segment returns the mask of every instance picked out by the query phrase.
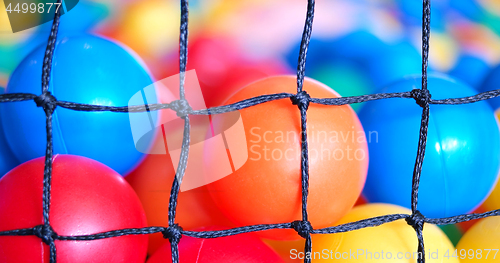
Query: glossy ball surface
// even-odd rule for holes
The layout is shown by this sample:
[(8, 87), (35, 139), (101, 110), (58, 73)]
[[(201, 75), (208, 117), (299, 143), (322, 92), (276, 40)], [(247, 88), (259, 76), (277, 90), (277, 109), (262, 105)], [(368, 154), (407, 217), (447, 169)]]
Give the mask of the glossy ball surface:
[[(321, 234), (313, 235), (312, 240), (312, 252), (318, 252), (311, 262), (336, 262), (340, 259), (343, 262), (363, 262), (368, 263), (385, 261), (389, 262), (410, 263), (416, 262), (418, 243), (415, 231), (404, 219), (373, 227), (369, 227), (354, 231), (332, 234)], [(425, 243), (426, 262), (431, 262), (435, 263), (439, 262), (458, 263), (457, 259), (444, 257), (446, 251), (453, 252), (454, 248), (452, 244), (447, 237), (437, 226), (429, 224), (425, 224), (423, 232)], [(410, 214), (411, 210), (394, 205), (378, 203), (374, 203), (355, 207), (335, 225), (344, 224), (370, 218), (391, 214)]]
[[(70, 155), (55, 155), (53, 161), (50, 216), (50, 224), (58, 235), (70, 236), (94, 234), (118, 229), (146, 227), (146, 219), (144, 211), (140, 202), (133, 190), (120, 175), (105, 165), (88, 158)], [(41, 157), (22, 164), (11, 171), (0, 179), (0, 213), (3, 218), (0, 222), (0, 231), (28, 228), (43, 224), (42, 205), (42, 193), (44, 164), (45, 160)], [(89, 241), (64, 241), (56, 240), (57, 262), (145, 262), (147, 247), (147, 235), (132, 235)], [(0, 262), (49, 262), (49, 246), (43, 243), (41, 239), (35, 236), (1, 236), (0, 241)]]
[[(242, 147), (247, 147), (248, 159), (241, 167), (226, 177), (207, 185), (216, 203), (225, 214), (238, 226), (292, 222), (301, 218), (301, 186), (300, 113), (297, 106), (288, 99), (282, 99), (239, 110), (246, 135), (246, 142), (240, 142)], [(368, 153), (363, 129), (355, 113), (350, 106), (327, 106), (310, 103), (307, 115), (309, 154), (309, 186), (308, 209), (310, 223), (316, 228), (324, 227), (332, 224), (343, 216), (354, 205), (364, 185), (368, 163)], [(230, 98), (226, 103), (231, 103), (266, 94), (283, 93), (296, 93), (296, 76), (277, 76), (263, 79), (247, 86)], [(306, 77), (303, 88), (314, 98), (330, 98), (339, 96), (331, 88)], [(272, 230), (257, 233), (261, 236), (272, 239), (301, 239), (294, 230)], [(216, 161), (215, 156), (207, 149), (204, 162), (211, 163)], [(214, 128), (218, 124), (214, 117)]]
[(481, 220), (469, 229), (464, 235), (457, 245), (457, 255), (461, 262), (483, 262), (487, 263), (492, 262), (498, 262), (499, 255), (497, 253), (500, 246), (500, 218), (497, 216), (492, 216)]
[[(126, 106), (133, 95), (153, 82), (147, 70), (138, 58), (125, 47), (106, 39), (88, 35), (59, 39), (54, 54), (49, 90), (57, 100), (107, 106)], [(137, 165), (143, 154), (136, 150), (127, 113), (104, 112), (87, 112), (70, 110), (58, 107), (53, 114), (53, 133), (54, 153), (73, 154), (91, 158), (103, 163), (123, 175)], [(4, 103), (0, 106), (5, 135), (16, 157), (22, 162), (44, 156), (46, 144), (46, 128), (45, 114), (42, 108), (38, 108), (33, 101), (11, 103)], [(7, 93), (16, 93), (20, 92), (41, 94), (41, 76), (45, 45), (37, 48), (24, 59), (12, 75), (7, 86)], [(157, 114), (152, 112), (152, 118), (156, 119)]]
[[(434, 218), (458, 215), (472, 211), (484, 200), (497, 180), (500, 154), (500, 138), (498, 126), (491, 109), (485, 101), (461, 105), (431, 105), (426, 149), (420, 181), (418, 208), (425, 216)], [(368, 142), (371, 161), (364, 193), (369, 202), (385, 202), (410, 207), (413, 170), (416, 157), (422, 110), (413, 99), (397, 98), (370, 102), (360, 111), (359, 117), (368, 135)], [(457, 98), (475, 95), (476, 91), (462, 83), (446, 77), (429, 77), (428, 87), (433, 99)], [(384, 88), (379, 92), (402, 92), (421, 87), (421, 77), (411, 77)]]

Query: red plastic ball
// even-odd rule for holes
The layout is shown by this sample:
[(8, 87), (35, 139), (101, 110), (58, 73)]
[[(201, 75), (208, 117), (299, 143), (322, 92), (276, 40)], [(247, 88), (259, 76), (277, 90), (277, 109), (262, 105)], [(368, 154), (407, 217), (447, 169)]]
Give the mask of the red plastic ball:
[[(179, 262), (188, 263), (195, 263), (199, 262), (208, 263), (222, 262), (241, 263), (282, 263), (284, 262), (277, 253), (252, 233), (244, 234), (230, 236), (206, 239), (183, 236), (179, 243)], [(168, 242), (160, 248), (146, 263), (160, 263), (171, 262), (171, 246)], [(199, 228), (195, 231), (207, 231), (222, 230), (220, 227)]]
[[(471, 227), (481, 220), (482, 219), (476, 219), (474, 220), (466, 221), (456, 224), (459, 230), (463, 233), (467, 232)], [(484, 213), (491, 210), (488, 210), (482, 205), (470, 213), (477, 213), (475, 214)]]
[[(187, 64), (187, 70), (195, 70), (200, 83), (200, 87), (207, 107), (212, 107), (219, 106), (230, 96), (247, 85), (262, 78), (274, 75), (289, 73), (289, 69), (281, 61), (274, 59), (256, 59), (248, 56), (248, 52), (246, 52), (231, 39), (219, 36), (215, 37), (201, 36), (189, 42), (189, 58)], [(178, 56), (177, 51), (165, 61), (161, 67), (164, 71), (160, 78), (168, 77), (179, 73)], [(177, 89), (179, 87), (168, 87)]]
[[(96, 161), (84, 157), (69, 155), (56, 155), (53, 159), (50, 217), (50, 223), (55, 232), (61, 236), (89, 235), (114, 230), (146, 227), (146, 217), (140, 201), (134, 191), (122, 177), (110, 168)], [(0, 231), (28, 228), (43, 224), (42, 205), (42, 194), (44, 163), (44, 158), (38, 158), (22, 164), (9, 172), (0, 181)], [(68, 241), (56, 240), (57, 262), (145, 262), (148, 240), (147, 235), (131, 235), (88, 241)], [(49, 262), (49, 246), (36, 236), (0, 236), (0, 262)]]

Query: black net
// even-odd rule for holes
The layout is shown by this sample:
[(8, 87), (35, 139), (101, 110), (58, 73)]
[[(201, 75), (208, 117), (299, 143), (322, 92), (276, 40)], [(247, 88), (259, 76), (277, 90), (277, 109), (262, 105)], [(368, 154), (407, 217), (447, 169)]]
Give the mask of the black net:
[[(293, 229), (306, 240), (304, 251), (312, 253), (311, 234), (329, 234), (345, 232), (380, 225), (402, 219), (415, 229), (418, 240), (418, 262), (425, 262), (424, 242), (422, 231), (425, 223), (440, 225), (452, 224), (486, 217), (500, 215), (500, 209), (479, 214), (469, 214), (443, 218), (426, 218), (417, 209), (419, 183), (425, 152), (429, 119), (429, 104), (448, 104), (453, 105), (471, 103), (500, 96), (500, 90), (495, 90), (468, 97), (433, 100), (427, 88), (427, 73), (430, 31), (430, 0), (423, 0), (422, 33), (422, 88), (400, 93), (383, 93), (350, 97), (330, 98), (312, 98), (302, 89), (305, 73), (306, 55), (311, 36), (314, 14), (315, 0), (308, 0), (307, 13), (300, 48), (297, 71), (297, 94), (285, 93), (266, 95), (244, 100), (233, 104), (201, 110), (192, 110), (185, 98), (184, 85), (187, 59), (188, 25), (188, 0), (181, 0), (180, 53), (180, 100), (162, 104), (151, 104), (146, 107), (140, 105), (119, 107), (101, 106), (59, 101), (48, 91), (53, 56), (61, 14), (56, 12), (47, 45), (43, 66), (41, 95), (22, 93), (0, 95), (0, 102), (14, 102), (32, 100), (45, 111), (46, 117), (47, 142), (43, 186), (43, 224), (34, 227), (0, 232), (0, 236), (14, 236), (33, 235), (38, 237), (50, 247), (50, 262), (55, 263), (57, 251), (55, 241), (87, 241), (129, 235), (139, 235), (161, 233), (171, 243), (172, 262), (179, 262), (178, 244), (183, 235), (198, 238), (214, 238), (273, 229)], [(52, 228), (49, 220), (51, 193), (51, 181), (53, 146), (52, 141), (52, 115), (57, 106), (73, 110), (82, 111), (136, 112), (166, 109), (174, 110), (184, 121), (184, 129), (182, 147), (176, 175), (172, 184), (168, 212), (168, 227), (150, 227), (134, 229), (122, 229), (90, 235), (72, 236), (60, 236)], [(297, 105), (301, 115), (301, 152), (302, 214), (302, 220), (287, 223), (254, 225), (216, 231), (185, 231), (175, 221), (177, 201), (181, 182), (186, 169), (190, 142), (190, 115), (200, 115), (219, 114), (243, 109), (263, 103), (286, 98), (290, 98), (292, 105)], [(307, 112), (309, 103), (336, 106), (390, 98), (413, 99), (422, 109), (422, 114), (417, 154), (413, 172), (411, 203), (412, 214), (393, 214), (371, 218), (327, 228), (314, 229), (308, 220), (307, 202), (308, 194), (309, 172), (307, 129)], [(303, 262), (310, 262), (311, 258), (305, 257)]]

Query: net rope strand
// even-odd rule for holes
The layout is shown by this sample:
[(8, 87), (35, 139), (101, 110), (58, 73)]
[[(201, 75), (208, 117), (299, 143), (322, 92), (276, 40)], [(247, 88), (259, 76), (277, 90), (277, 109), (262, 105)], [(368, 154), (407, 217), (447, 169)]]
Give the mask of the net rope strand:
[[(307, 128), (307, 112), (310, 102), (310, 96), (303, 88), (303, 84), (305, 75), (306, 63), (306, 56), (312, 33), (312, 28), (314, 17), (315, 0), (308, 0), (306, 17), (300, 47), (297, 68), (297, 93), (290, 97), (292, 104), (298, 106), (301, 118), (301, 167), (301, 206), (302, 220), (298, 220), (291, 223), (292, 227), (301, 237), (305, 239), (304, 252), (310, 254), (312, 249), (311, 231), (314, 229), (308, 219), (307, 202), (309, 190), (309, 168), (308, 151)], [(304, 257), (304, 262), (311, 263), (311, 257)]]
[[(331, 234), (351, 231), (368, 227), (374, 227), (399, 220), (404, 220), (415, 229), (418, 239), (419, 263), (425, 263), (424, 244), (422, 230), (424, 223), (439, 225), (451, 224), (500, 215), (500, 209), (478, 214), (468, 214), (442, 218), (427, 218), (417, 210), (419, 182), (424, 158), (430, 109), (429, 105), (457, 105), (477, 102), (500, 96), (500, 90), (494, 90), (467, 97), (433, 100), (427, 88), (427, 72), (430, 32), (430, 0), (423, 0), (422, 31), (422, 88), (400, 93), (384, 93), (338, 98), (312, 98), (302, 89), (305, 72), (306, 55), (312, 31), (315, 0), (309, 0), (297, 67), (297, 94), (282, 93), (258, 96), (228, 105), (201, 110), (193, 110), (185, 98), (184, 92), (185, 72), (187, 60), (188, 25), (188, 0), (181, 0), (181, 21), (179, 43), (180, 99), (169, 103), (157, 104), (141, 105), (126, 107), (100, 106), (63, 101), (59, 101), (49, 92), (50, 74), (61, 14), (56, 11), (47, 44), (42, 71), (42, 95), (26, 93), (11, 93), (0, 95), (0, 103), (16, 102), (33, 100), (46, 114), (47, 139), (43, 186), (43, 214), (44, 224), (29, 228), (4, 231), (0, 231), (0, 236), (20, 236), (33, 235), (38, 237), (50, 247), (50, 263), (56, 263), (57, 255), (55, 241), (88, 241), (130, 235), (139, 235), (161, 233), (171, 244), (173, 262), (179, 262), (178, 242), (183, 235), (198, 238), (215, 238), (274, 229), (293, 229), (306, 240), (305, 252), (312, 252), (311, 234)], [(156, 226), (152, 227), (121, 229), (88, 235), (70, 236), (60, 236), (50, 226), (50, 201), (53, 147), (52, 142), (52, 115), (57, 106), (71, 110), (95, 112), (103, 111), (127, 113), (169, 109), (174, 111), (185, 121), (181, 155), (176, 175), (172, 185), (168, 208), (169, 216), (167, 227)], [(187, 165), (190, 129), (189, 115), (198, 115), (219, 114), (244, 109), (260, 104), (283, 99), (290, 99), (292, 104), (297, 105), (301, 114), (302, 155), (301, 163), (302, 201), (302, 220), (286, 223), (252, 225), (217, 231), (185, 231), (175, 221), (175, 214), (180, 186)], [(308, 221), (307, 206), (308, 184), (308, 176), (307, 111), (310, 103), (335, 106), (372, 101), (381, 99), (414, 99), (422, 109), (422, 115), (417, 153), (412, 179), (411, 214), (394, 214), (375, 217), (326, 228), (314, 229)], [(311, 262), (305, 256), (304, 262)]]
[(428, 82), (428, 78), (427, 74), (429, 51), (430, 31), (430, 17), (431, 13), (430, 4), (430, 0), (423, 0), (422, 21), (422, 85), (421, 89), (416, 89), (412, 90), (412, 94), (415, 99), (417, 104), (422, 108), (422, 113), (419, 138), (416, 158), (413, 173), (411, 199), (411, 208), (412, 214), (405, 219), (408, 224), (413, 227), (416, 232), (418, 243), (418, 257), (417, 262), (421, 263), (425, 262), (425, 248), (423, 236), (423, 229), (425, 222), (425, 218), (417, 208), (418, 202), (418, 193), (423, 162), (424, 161), (428, 130), (430, 108), (429, 103), (431, 96), (427, 86)]
[(168, 223), (169, 227), (162, 231), (163, 237), (169, 240), (171, 247), (171, 257), (173, 263), (179, 263), (179, 254), (178, 245), (182, 235), (182, 227), (175, 223), (176, 210), (179, 191), (180, 191), (180, 185), (186, 170), (189, 152), (190, 138), (190, 123), (188, 111), (192, 110), (188, 102), (185, 97), (185, 74), (187, 62), (188, 26), (188, 19), (189, 13), (188, 0), (180, 0), (181, 9), (179, 43), (179, 73), (180, 80), (179, 89), (180, 99), (173, 102), (173, 105), (176, 110), (177, 115), (184, 120), (184, 125), (182, 145), (178, 165), (171, 189), (171, 193), (169, 198), (168, 215)]

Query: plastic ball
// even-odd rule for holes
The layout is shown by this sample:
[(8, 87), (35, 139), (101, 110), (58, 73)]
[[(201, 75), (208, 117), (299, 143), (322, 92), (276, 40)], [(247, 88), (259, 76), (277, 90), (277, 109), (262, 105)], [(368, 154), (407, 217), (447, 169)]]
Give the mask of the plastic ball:
[[(372, 82), (365, 72), (361, 71), (357, 65), (347, 62), (331, 63), (323, 67), (317, 67), (317, 69), (309, 74), (312, 78), (317, 80), (334, 89), (342, 96), (356, 96), (369, 94), (373, 90), (373, 86)], [(350, 105), (356, 112), (363, 105), (360, 103)]]
[[(109, 15), (110, 11), (108, 6), (100, 1), (71, 1), (71, 4), (69, 1), (66, 5), (66, 10), (68, 10), (60, 19), (60, 23), (58, 33), (58, 38), (79, 34), (90, 31), (101, 22)], [(52, 25), (51, 21), (54, 18), (49, 16), (50, 22), (40, 25), (37, 32), (38, 38), (41, 38), (46, 44)], [(73, 5), (70, 8), (69, 5)]]
[[(287, 67), (277, 60), (271, 59), (253, 59), (246, 54), (232, 39), (226, 37), (206, 36), (200, 36), (189, 42), (189, 58), (187, 64), (187, 70), (195, 69), (203, 95), (204, 100), (207, 107), (221, 106), (223, 102), (239, 90), (250, 83), (269, 76), (288, 73)], [(165, 77), (174, 75), (179, 73), (179, 65), (178, 52), (167, 58), (165, 62), (166, 68), (162, 74)]]
[(462, 262), (498, 262), (499, 255), (497, 255), (500, 244), (500, 217), (496, 216), (492, 216), (481, 220), (465, 233), (456, 248), (456, 255), (460, 260)]
[[(395, 81), (407, 75), (421, 72), (421, 56), (417, 49), (406, 39), (393, 43), (386, 43), (370, 32), (359, 30), (335, 39), (324, 40), (320, 39), (312, 39), (310, 43), (307, 58), (307, 75), (328, 85), (344, 97), (364, 95), (374, 93), (377, 88)], [(287, 55), (287, 60), (291, 68), (296, 68), (298, 51), (298, 47)], [(363, 103), (350, 105), (357, 111)]]
[[(146, 227), (146, 218), (140, 202), (133, 190), (120, 175), (108, 167), (96, 161), (83, 157), (71, 155), (54, 155), (53, 162), (51, 193), (50, 223), (56, 234), (65, 236), (86, 235), (127, 228), (139, 228)], [(43, 224), (42, 205), (42, 196), (43, 176), (45, 159), (41, 157), (22, 164), (11, 171), (0, 179), (0, 215), (7, 215), (0, 222), (0, 231), (28, 228)], [(145, 262), (147, 247), (147, 235), (131, 235), (90, 241), (66, 241), (56, 240), (57, 262), (114, 262), (118, 261), (135, 262)], [(0, 262), (49, 262), (49, 246), (45, 244), (37, 236), (0, 236)]]
[(500, 209), (500, 183), (499, 185), (498, 181), (493, 190), (483, 204), (483, 207), (488, 211)]
[[(462, 233), (465, 233), (467, 231), (474, 225), (481, 220), (479, 219), (474, 219), (476, 220), (472, 220), (461, 222), (456, 224), (459, 229), (460, 229)], [(468, 214), (474, 213), (477, 214), (488, 212), (487, 211), (483, 205), (481, 205), (473, 211)]]
[(447, 225), (440, 225), (438, 226), (447, 236), (454, 246), (456, 246), (461, 238), (463, 233), (462, 232), (462, 231), (458, 225), (454, 224), (451, 224)]
[[(13, 34), (8, 28), (9, 32), (5, 32), (3, 28), (2, 29), (0, 25), (0, 32), (2, 35), (2, 39), (0, 42), (0, 55), (2, 58), (0, 61), (0, 74), (11, 74), (16, 67), (27, 54), (39, 44), (42, 42), (36, 35), (36, 29), (31, 29)], [(1, 9), (5, 7), (0, 4), (0, 24), (5, 20), (8, 26), (8, 20), (2, 18), (2, 14), (7, 14), (7, 11)]]
[[(14, 157), (14, 156), (3, 133), (4, 130), (2, 126), (1, 119), (0, 120), (0, 178), (9, 171), (15, 167), (21, 163)], [(0, 86), (0, 95), (4, 93), (4, 89)]]
[(481, 4), (484, 4), (484, 1), (464, 0), (461, 1), (449, 1), (449, 6), (460, 13), (462, 15), (469, 19), (469, 20), (481, 23), (484, 23), (486, 19), (487, 15), (486, 16), (487, 10), (482, 7)]
[[(418, 244), (418, 240), (415, 231), (404, 219), (373, 227), (369, 227), (353, 231), (333, 234), (317, 234), (312, 236), (312, 262), (334, 262), (340, 260), (347, 262), (380, 262), (383, 260), (389, 262), (416, 262), (418, 256), (417, 252)], [(423, 231), (423, 235), (425, 242), (425, 250), (426, 262), (450, 262), (457, 263), (460, 261), (455, 258), (445, 258), (446, 251), (453, 252), (454, 247), (447, 237), (437, 226), (429, 224), (425, 224)], [(335, 224), (337, 225), (344, 224), (374, 217), (392, 214), (411, 214), (410, 210), (400, 206), (378, 203), (355, 207), (348, 214)]]
[[(251, 233), (224, 237), (203, 239), (184, 236), (180, 239), (179, 246), (179, 262), (192, 263), (201, 262), (210, 263), (215, 262), (254, 263), (282, 263), (283, 261), (277, 253)], [(171, 262), (171, 247), (169, 243), (162, 246), (154, 255), (150, 257), (147, 263), (156, 263)], [(195, 231), (209, 231), (222, 230), (222, 228), (216, 227), (199, 228)]]
[(490, 67), (487, 62), (478, 57), (470, 55), (462, 55), (455, 66), (448, 74), (453, 77), (463, 81), (472, 87), (477, 89), (484, 79), (484, 78), (489, 71)]
[[(498, 126), (491, 109), (485, 101), (471, 104), (457, 105), (431, 105), (426, 149), (420, 181), (418, 208), (425, 216), (435, 218), (452, 216), (467, 213), (479, 206), (489, 193), (497, 179), (499, 167), (499, 156), (500, 138)], [(360, 111), (359, 117), (368, 135), (368, 142), (371, 161), (365, 188), (363, 193), (370, 202), (385, 202), (410, 207), (411, 199), (412, 178), (417, 149), (422, 110), (412, 99), (397, 99), (371, 101)], [(476, 91), (462, 83), (443, 76), (429, 76), (428, 88), (433, 99), (457, 98), (475, 95)], [(379, 92), (402, 92), (421, 87), (421, 77), (411, 77), (384, 88)]]
[[(307, 56), (307, 65), (308, 67), (307, 74), (314, 72), (318, 68), (331, 63), (336, 64), (347, 62), (355, 65), (364, 72), (367, 72), (367, 63), (372, 59), (377, 57), (380, 51), (387, 45), (374, 35), (367, 31), (361, 30), (353, 32), (341, 37), (333, 39), (319, 39), (313, 38), (310, 43)], [(297, 67), (300, 44), (297, 44), (295, 49), (291, 50), (286, 57), (287, 61), (291, 68), (296, 69)]]
[(363, 205), (368, 203), (368, 202), (364, 196), (362, 195), (360, 195), (357, 200), (354, 206), (358, 206)]
[[(173, 179), (176, 175), (169, 155), (148, 155), (142, 163), (130, 174), (126, 178), (139, 197), (144, 207), (146, 214), (149, 226), (164, 226), (168, 225), (168, 213), (169, 201)], [(229, 226), (232, 224), (222, 214), (213, 201), (206, 187), (202, 187), (186, 191), (181, 191), (178, 196), (178, 200), (176, 212), (176, 222), (186, 230), (190, 230), (201, 227), (216, 225), (224, 225)], [(162, 233), (157, 233), (149, 235), (149, 244), (148, 253), (152, 254), (169, 240), (163, 238)]]
[[(495, 186), (492, 191), (484, 202), (481, 206), (483, 211), (482, 212), (490, 211), (500, 209), (500, 184), (497, 180), (497, 182)], [(496, 110), (495, 115), (497, 121), (500, 121), (500, 112)]]
[[(378, 56), (369, 61), (369, 74), (370, 78), (373, 82), (374, 87), (379, 88), (397, 81), (401, 78), (409, 75), (421, 73), (421, 56), (417, 48), (412, 45), (409, 40), (405, 40), (392, 45), (388, 44), (377, 52)], [(371, 90), (372, 94), (375, 90)]]
[[(499, 88), (500, 78), (500, 65), (490, 71), (486, 76), (486, 77), (482, 83), (478, 88), (479, 92), (483, 92), (500, 89)], [(495, 111), (496, 110), (500, 107), (500, 98), (496, 97), (497, 98), (488, 99), (487, 101)]]
[(262, 240), (267, 244), (280, 255), (281, 258), (287, 263), (297, 263), (302, 262), (304, 261), (298, 258), (293, 258), (291, 251), (293, 252), (297, 251), (298, 252), (303, 251), (305, 247), (305, 239), (295, 240), (291, 241), (277, 240), (270, 240), (264, 239), (266, 240)]
[[(138, 58), (129, 50), (121, 45), (102, 38), (87, 35), (78, 37), (64, 38), (58, 41), (54, 55), (49, 90), (58, 100), (105, 106), (127, 106), (132, 96), (152, 83), (152, 79)], [(59, 108), (55, 110), (53, 117), (53, 140), (55, 153), (82, 155), (103, 163), (123, 175), (136, 166), (143, 156), (135, 147), (128, 114), (109, 112), (83, 112)], [(45, 155), (46, 139), (46, 124), (44, 111), (31, 101), (8, 103), (0, 104), (5, 135), (16, 157), (22, 162)], [(7, 88), (8, 93), (26, 92), (36, 94), (41, 94), (41, 76), (45, 45), (41, 45), (26, 57), (11, 76)], [(151, 112), (152, 118), (157, 120), (157, 112)], [(146, 115), (147, 113), (133, 113)]]
[(126, 6), (122, 13), (117, 19), (116, 24), (111, 26), (111, 32), (103, 32), (107, 35), (129, 46), (140, 55), (146, 59), (154, 59), (165, 55), (173, 49), (178, 42), (180, 19), (179, 7), (174, 1), (149, 0), (144, 1), (136, 1)]
[[(33, 25), (46, 21), (42, 24), (19, 32), (13, 33), (11, 27), (5, 5), (0, 5), (0, 34), (2, 35), (0, 43), (0, 72), (10, 74), (22, 60), (25, 57), (35, 48), (41, 44), (46, 45), (52, 24), (53, 16), (46, 12), (42, 15), (30, 13), (29, 18), (24, 17), (25, 23)], [(61, 18), (58, 34), (59, 38), (66, 36), (81, 34), (90, 30), (107, 15), (108, 11), (103, 4), (92, 1), (68, 1), (65, 8), (67, 10)]]
[[(409, 26), (421, 26), (422, 20), (422, 2), (414, 1), (397, 0), (393, 2), (397, 4), (402, 16), (403, 23)], [(447, 3), (448, 1), (438, 1), (431, 5), (431, 14), (432, 12), (431, 27), (435, 30), (445, 30), (446, 26), (445, 13), (449, 7)], [(454, 1), (449, 1), (450, 2)]]
[[(230, 175), (207, 185), (217, 205), (237, 226), (291, 222), (301, 219), (301, 186), (300, 113), (296, 105), (292, 105), (290, 98), (266, 103), (240, 110), (247, 142), (237, 141), (248, 155), (246, 161)], [(355, 203), (364, 184), (368, 163), (368, 156), (364, 131), (355, 113), (350, 106), (330, 107), (311, 103), (307, 113), (309, 156), (309, 192), (308, 203), (309, 219), (314, 228), (329, 226), (342, 217)], [(230, 98), (226, 103), (232, 103), (257, 96), (278, 93), (296, 93), (296, 78), (292, 76), (277, 76), (263, 79), (247, 86)], [(323, 98), (340, 96), (328, 87), (311, 79), (305, 78), (303, 89), (312, 97)], [(261, 236), (271, 239), (301, 239), (293, 229), (258, 232)], [(204, 162), (212, 164), (218, 160), (207, 148)], [(213, 116), (213, 126), (217, 127), (217, 116)]]

